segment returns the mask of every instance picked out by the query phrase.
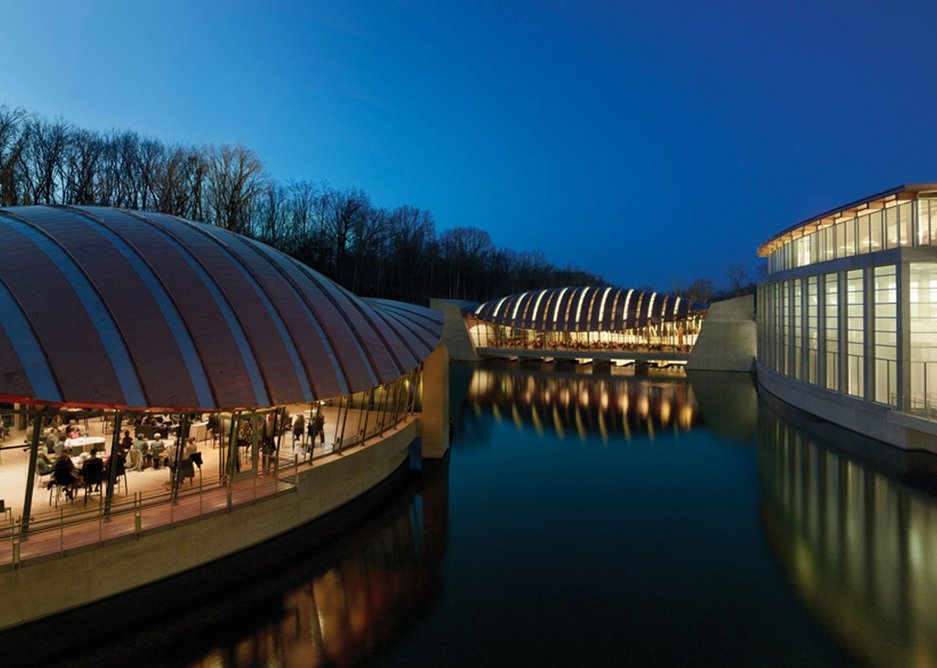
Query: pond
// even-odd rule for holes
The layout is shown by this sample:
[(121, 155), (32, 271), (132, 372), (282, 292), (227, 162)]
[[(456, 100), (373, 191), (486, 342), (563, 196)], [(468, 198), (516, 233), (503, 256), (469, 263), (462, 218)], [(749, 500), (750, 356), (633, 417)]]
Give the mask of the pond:
[[(54, 629), (73, 628), (84, 620), (112, 620), (121, 642), (72, 639), (68, 649), (43, 658), (49, 662), (134, 663), (195, 666), (318, 665), (420, 666), (613, 665), (889, 666), (937, 665), (937, 457), (902, 453), (759, 397), (750, 376), (735, 374), (665, 374), (649, 376), (489, 364), (455, 366), (450, 370), (456, 435), (448, 459), (398, 476), (340, 514), (213, 566), (0, 638), (6, 656), (43, 657)], [(157, 620), (120, 623), (149, 606), (160, 610)]]

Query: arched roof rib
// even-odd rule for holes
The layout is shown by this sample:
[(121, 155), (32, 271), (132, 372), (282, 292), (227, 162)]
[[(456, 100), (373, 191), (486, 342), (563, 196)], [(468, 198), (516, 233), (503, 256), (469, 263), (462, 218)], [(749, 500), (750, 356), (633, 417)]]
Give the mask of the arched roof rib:
[(158, 408), (178, 410), (209, 410), (258, 407), (305, 402), (364, 390), (395, 379), (420, 364), (438, 344), (442, 329), (442, 316), (431, 309), (383, 300), (362, 300), (316, 272), (266, 245), (221, 229), (168, 215), (98, 207), (35, 206), (0, 208), (0, 396), (1, 400), (125, 408)]
[(682, 319), (694, 313), (704, 311), (708, 306), (687, 299), (654, 292), (601, 286), (553, 288), (526, 292), (495, 299), (480, 305), (474, 310), (474, 317), (500, 325), (542, 331), (617, 331)]

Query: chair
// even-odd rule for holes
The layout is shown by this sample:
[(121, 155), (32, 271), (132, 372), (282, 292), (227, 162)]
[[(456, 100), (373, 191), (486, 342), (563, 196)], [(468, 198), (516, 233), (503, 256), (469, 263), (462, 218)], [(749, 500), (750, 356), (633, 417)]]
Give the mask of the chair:
[(57, 507), (59, 501), (64, 491), (67, 500), (74, 502), (75, 499), (74, 488), (76, 481), (73, 479), (69, 482), (58, 480), (54, 477), (47, 483), (49, 487), (49, 504)]
[(121, 480), (123, 481), (125, 492), (123, 493), (127, 494), (129, 493), (129, 489), (126, 470), (118, 472), (115, 476), (115, 491), (119, 491)]
[(53, 479), (48, 483), (49, 493), (49, 505), (57, 507), (60, 497), (65, 486), (57, 482)]
[(37, 483), (41, 485), (43, 482), (43, 478), (52, 474), (53, 469), (53, 465), (51, 461), (45, 453), (39, 452), (36, 464), (36, 469)]
[[(85, 500), (86, 504), (90, 494), (95, 491), (99, 493), (103, 493), (105, 477), (105, 470), (102, 460), (92, 459), (87, 461), (82, 469), (82, 477), (81, 481), (85, 491)], [(92, 462), (98, 462), (98, 465), (93, 465)]]
[[(194, 481), (195, 474), (194, 457), (200, 453), (196, 453), (190, 458), (182, 459), (179, 463), (179, 482), (181, 483), (188, 479), (190, 483)], [(201, 459), (199, 455), (199, 463)]]

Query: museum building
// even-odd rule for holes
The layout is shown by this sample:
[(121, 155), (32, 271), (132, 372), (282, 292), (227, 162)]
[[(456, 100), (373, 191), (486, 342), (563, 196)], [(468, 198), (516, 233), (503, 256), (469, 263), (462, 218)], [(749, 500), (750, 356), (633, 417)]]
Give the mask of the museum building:
[(0, 560), (0, 629), (114, 595), (216, 560), (318, 518), (374, 488), (416, 456), (439, 457), (445, 453), (445, 349), (439, 345), (443, 318), (433, 309), (392, 301), (362, 299), (301, 263), (264, 244), (220, 228), (164, 214), (97, 207), (33, 206), (0, 208)]
[(652, 351), (689, 352), (695, 342), (706, 312), (706, 305), (677, 295), (662, 294), (647, 290), (618, 288), (607, 286), (591, 287), (587, 286), (533, 290), (492, 300), (479, 305), (467, 313), (466, 327), (476, 348), (523, 348), (563, 350)]
[(900, 186), (824, 212), (782, 231), (759, 248), (758, 255), (767, 258), (768, 276), (757, 289), (758, 379), (763, 388), (799, 408), (878, 439), (908, 449), (934, 449), (932, 437), (937, 430), (937, 352), (937, 183)]

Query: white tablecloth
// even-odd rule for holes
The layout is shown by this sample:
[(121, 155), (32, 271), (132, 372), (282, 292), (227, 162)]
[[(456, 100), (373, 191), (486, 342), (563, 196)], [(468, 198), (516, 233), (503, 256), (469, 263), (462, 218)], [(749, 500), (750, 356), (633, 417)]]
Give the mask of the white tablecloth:
[(65, 444), (67, 448), (71, 448), (73, 446), (80, 446), (84, 452), (90, 452), (95, 445), (99, 445), (101, 450), (103, 450), (106, 442), (105, 437), (88, 436), (84, 437), (80, 437), (65, 440)]

